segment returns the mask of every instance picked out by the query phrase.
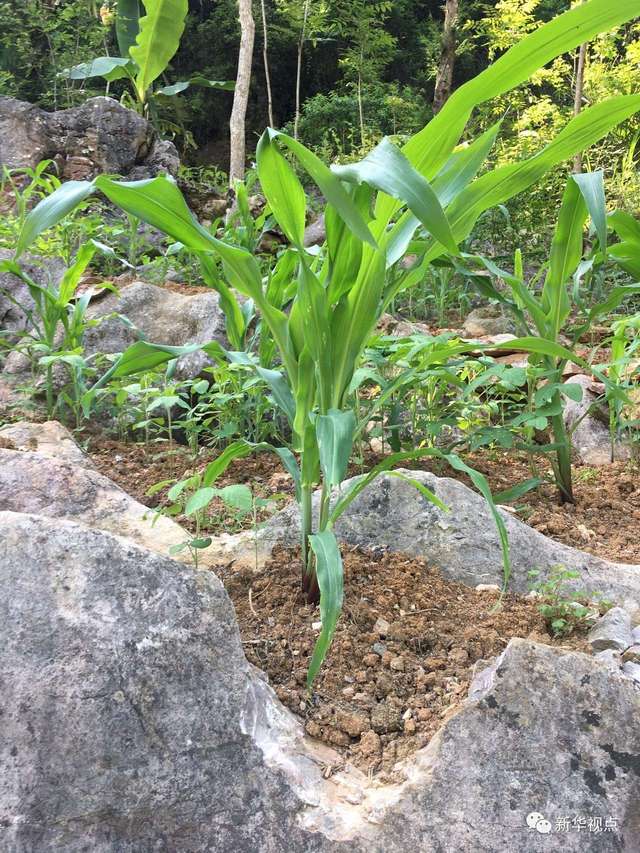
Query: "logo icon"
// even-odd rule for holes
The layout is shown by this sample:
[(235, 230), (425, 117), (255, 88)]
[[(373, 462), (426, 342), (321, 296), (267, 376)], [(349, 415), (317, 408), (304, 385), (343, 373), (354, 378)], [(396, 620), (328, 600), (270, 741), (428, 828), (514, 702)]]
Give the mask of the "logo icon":
[(531, 829), (535, 829), (542, 834), (547, 834), (551, 832), (551, 823), (547, 820), (544, 817), (541, 813), (535, 812), (531, 812), (526, 819), (527, 826)]

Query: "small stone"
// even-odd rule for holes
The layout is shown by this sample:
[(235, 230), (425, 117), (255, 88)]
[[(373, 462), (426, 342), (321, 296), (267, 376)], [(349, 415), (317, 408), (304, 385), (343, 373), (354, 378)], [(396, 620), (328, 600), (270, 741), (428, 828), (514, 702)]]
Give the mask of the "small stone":
[(316, 621), (312, 623), (312, 629), (315, 631), (321, 631), (322, 627), (322, 622), (320, 621)]
[(383, 665), (388, 666), (386, 667), (390, 666), (391, 662), (394, 658), (395, 657), (390, 651), (386, 651), (382, 656), (382, 661)]
[(306, 724), (305, 729), (308, 735), (315, 738), (320, 738), (322, 732), (320, 726), (317, 722), (313, 720), (309, 720)]
[(606, 664), (609, 669), (613, 671), (619, 671), (622, 662), (620, 652), (612, 649), (606, 649), (594, 655), (594, 659)]
[(415, 734), (417, 728), (416, 723), (413, 719), (409, 719), (404, 722), (404, 732), (407, 734)]
[(352, 737), (357, 737), (370, 728), (369, 720), (364, 715), (351, 712), (338, 712), (336, 715), (336, 724), (338, 728)]
[(378, 696), (384, 697), (390, 694), (393, 690), (393, 683), (390, 677), (384, 673), (380, 673), (377, 677), (376, 682), (376, 692)]
[(389, 664), (390, 668), (396, 671), (404, 671), (405, 667), (405, 663), (402, 657), (399, 656), (392, 659)]
[(404, 712), (403, 716), (403, 720), (407, 720), (412, 718), (413, 714), (413, 712), (411, 708), (409, 708)]
[(640, 685), (640, 664), (629, 661), (624, 663), (621, 670), (623, 674), (633, 680), (635, 683)]
[(417, 710), (417, 717), (419, 721), (426, 721), (431, 718), (433, 713), (430, 709), (426, 708), (421, 708)]
[(622, 661), (625, 662), (629, 661), (635, 663), (640, 664), (640, 644), (634, 644), (625, 651), (622, 655)]
[(606, 649), (612, 649), (620, 651), (624, 651), (632, 645), (631, 622), (628, 612), (620, 607), (614, 607), (603, 616), (589, 633), (588, 639), (593, 651), (602, 651)]
[(380, 642), (375, 642), (372, 647), (372, 651), (378, 656), (382, 657), (387, 650), (386, 645)]
[(364, 656), (362, 661), (363, 665), (369, 667), (373, 667), (377, 666), (380, 662), (380, 658), (377, 654), (371, 653)]
[(350, 699), (354, 697), (355, 693), (355, 689), (351, 686), (347, 687), (342, 690), (342, 694), (346, 699)]
[(362, 670), (361, 671), (357, 671), (355, 675), (355, 681), (360, 684), (366, 683), (367, 681), (367, 675), (366, 671)]
[(381, 636), (386, 636), (388, 631), (390, 627), (390, 623), (382, 618), (380, 616), (376, 621), (373, 627), (373, 632)]
[(449, 653), (449, 659), (452, 663), (456, 664), (461, 665), (468, 663), (469, 657), (467, 650), (463, 648), (452, 648)]
[(329, 728), (331, 729), (326, 730), (325, 735), (326, 739), (331, 743), (338, 746), (347, 746), (350, 742), (350, 736), (340, 729)]
[(360, 750), (363, 756), (378, 756), (381, 754), (382, 748), (380, 737), (375, 731), (370, 730), (363, 733), (360, 742)]
[(489, 592), (500, 593), (500, 587), (496, 584), (482, 584), (482, 583), (475, 586), (476, 592)]
[(379, 703), (372, 708), (371, 715), (371, 725), (374, 731), (381, 734), (397, 731), (401, 731), (403, 727), (402, 713), (400, 709), (393, 706), (386, 701)]

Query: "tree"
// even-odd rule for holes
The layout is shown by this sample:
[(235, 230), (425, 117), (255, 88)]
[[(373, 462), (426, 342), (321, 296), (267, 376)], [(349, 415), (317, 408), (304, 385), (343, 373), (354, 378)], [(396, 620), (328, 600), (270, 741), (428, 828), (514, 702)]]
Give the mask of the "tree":
[(443, 32), (440, 59), (436, 78), (433, 105), (434, 113), (438, 113), (451, 94), (456, 55), (456, 48), (457, 36), (456, 29), (458, 14), (458, 0), (446, 0)]
[(230, 122), (230, 156), (229, 183), (232, 188), (235, 181), (243, 178), (245, 170), (245, 153), (246, 149), (245, 128), (246, 116), (251, 80), (255, 31), (255, 23), (253, 17), (251, 0), (238, 0), (239, 19), (241, 31), (236, 83)]

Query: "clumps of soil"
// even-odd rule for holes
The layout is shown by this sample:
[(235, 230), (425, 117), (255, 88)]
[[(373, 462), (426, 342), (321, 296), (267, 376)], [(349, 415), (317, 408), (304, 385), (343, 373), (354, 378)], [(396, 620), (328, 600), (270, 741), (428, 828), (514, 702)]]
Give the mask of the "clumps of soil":
[[(319, 609), (304, 602), (300, 589), (300, 557), (295, 551), (278, 548), (260, 575), (224, 569), (219, 572), (234, 603), (246, 655), (251, 662), (264, 671), (280, 700), (303, 719), (307, 733), (335, 747), (352, 763), (371, 774), (379, 774), (388, 781), (395, 780), (394, 764), (427, 744), (436, 731), (465, 697), (476, 665), (501, 653), (513, 636), (558, 645), (548, 634), (536, 600), (506, 595), (501, 602), (498, 590), (475, 590), (447, 579), (423, 560), (378, 549), (367, 551), (355, 548), (343, 553), (345, 574), (344, 609), (329, 653), (309, 695), (306, 686), (306, 672), (319, 629)], [(561, 644), (572, 648), (587, 649), (583, 637), (573, 634)]]

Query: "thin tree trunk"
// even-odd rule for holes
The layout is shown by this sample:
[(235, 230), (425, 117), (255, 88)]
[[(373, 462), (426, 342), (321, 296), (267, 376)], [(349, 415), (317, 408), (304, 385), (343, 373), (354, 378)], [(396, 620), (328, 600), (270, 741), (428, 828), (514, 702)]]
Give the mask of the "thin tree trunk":
[[(579, 49), (577, 61), (574, 100), (574, 116), (579, 115), (582, 109), (584, 86), (584, 76), (588, 44), (583, 42)], [(582, 152), (578, 152), (574, 157), (573, 172), (578, 173), (582, 172), (583, 163)]]
[(241, 31), (237, 76), (230, 122), (230, 158), (229, 183), (232, 188), (235, 181), (243, 179), (245, 170), (245, 121), (250, 87), (255, 33), (255, 25), (253, 17), (251, 0), (238, 0), (239, 16)]
[(294, 138), (298, 139), (298, 128), (301, 106), (300, 102), (301, 84), (301, 76), (303, 52), (304, 41), (306, 36), (306, 30), (309, 11), (310, 0), (305, 0), (303, 15), (303, 21), (298, 46), (296, 81), (295, 106), (294, 129)]
[(456, 28), (459, 4), (457, 0), (446, 0), (441, 54), (436, 79), (433, 106), (434, 113), (438, 113), (451, 95), (456, 55)]
[(273, 113), (273, 104), (269, 64), (268, 57), (268, 33), (265, 0), (261, 0), (261, 6), (263, 33), (263, 60), (266, 84), (268, 107), (269, 126), (273, 128), (275, 125)]
[(365, 143), (365, 125), (362, 92), (362, 80), (360, 72), (358, 76), (357, 93), (361, 139), (361, 145), (364, 149)]

